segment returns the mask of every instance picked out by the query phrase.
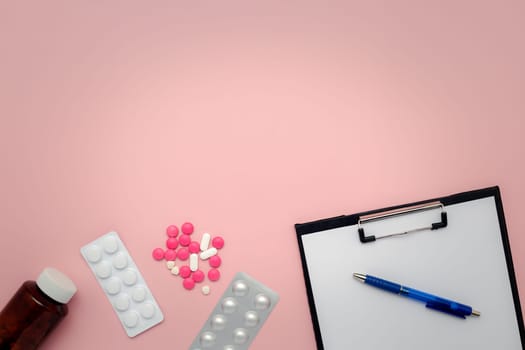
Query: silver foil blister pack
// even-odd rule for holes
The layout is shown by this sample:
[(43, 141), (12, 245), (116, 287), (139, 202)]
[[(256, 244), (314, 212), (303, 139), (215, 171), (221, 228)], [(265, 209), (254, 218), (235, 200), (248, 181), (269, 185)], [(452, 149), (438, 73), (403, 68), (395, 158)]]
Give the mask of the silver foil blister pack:
[(190, 347), (190, 350), (216, 349), (225, 350), (247, 350), (260, 330), (279, 300), (277, 293), (245, 273), (238, 272), (221, 297)]

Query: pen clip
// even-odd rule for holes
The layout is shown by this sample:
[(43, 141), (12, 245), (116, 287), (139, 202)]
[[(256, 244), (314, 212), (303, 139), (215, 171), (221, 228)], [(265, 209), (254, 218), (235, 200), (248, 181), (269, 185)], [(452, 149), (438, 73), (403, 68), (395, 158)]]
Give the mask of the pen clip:
[[(443, 205), (440, 201), (430, 202), (386, 211), (360, 216), (358, 222), (358, 232), (360, 240), (363, 243), (373, 242), (377, 239), (403, 235), (410, 233), (428, 230), (434, 230), (446, 227), (448, 223), (447, 214)], [(429, 226), (420, 227), (407, 230), (400, 232), (392, 233), (378, 237), (371, 235), (366, 236), (364, 229), (362, 225), (368, 222), (384, 219), (389, 217), (413, 213), (419, 211), (435, 209), (436, 208), (441, 208), (440, 222), (431, 223)]]
[(431, 302), (427, 302), (426, 306), (427, 308), (439, 311), (455, 316), (465, 319), (465, 312), (460, 310), (452, 309), (448, 303), (439, 302), (433, 301), (435, 302), (429, 301)]

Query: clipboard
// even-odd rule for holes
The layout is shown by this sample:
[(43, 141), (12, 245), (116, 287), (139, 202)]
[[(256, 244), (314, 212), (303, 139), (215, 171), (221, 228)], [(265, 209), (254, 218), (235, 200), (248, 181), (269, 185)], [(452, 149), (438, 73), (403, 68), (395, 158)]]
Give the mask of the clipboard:
[[(525, 331), (499, 187), (491, 187), (412, 203), (350, 215), (346, 215), (295, 225), (312, 321), (318, 349), (336, 350), (357, 349), (500, 349), (510, 350), (525, 349)], [(463, 319), (425, 308), (424, 304), (360, 283), (352, 277), (354, 272), (365, 273), (393, 281), (469, 305), (480, 311), (482, 316)]]

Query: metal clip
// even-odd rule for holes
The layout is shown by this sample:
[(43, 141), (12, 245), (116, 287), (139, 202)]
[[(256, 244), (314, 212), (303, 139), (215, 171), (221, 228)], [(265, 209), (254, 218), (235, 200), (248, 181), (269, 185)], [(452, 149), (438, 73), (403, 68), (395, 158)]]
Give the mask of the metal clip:
[[(366, 243), (374, 241), (377, 239), (390, 237), (404, 235), (411, 233), (427, 230), (433, 230), (446, 227), (448, 222), (446, 212), (443, 204), (438, 201), (396, 209), (383, 212), (366, 215), (359, 217), (358, 224), (358, 231), (360, 240), (362, 243)], [(434, 209), (441, 207), (441, 221), (439, 222), (433, 223), (428, 226), (421, 227), (408, 230), (402, 232), (398, 232), (378, 237), (374, 236), (375, 235), (366, 236), (362, 224), (373, 221), (384, 219), (389, 217), (407, 214), (419, 211)]]

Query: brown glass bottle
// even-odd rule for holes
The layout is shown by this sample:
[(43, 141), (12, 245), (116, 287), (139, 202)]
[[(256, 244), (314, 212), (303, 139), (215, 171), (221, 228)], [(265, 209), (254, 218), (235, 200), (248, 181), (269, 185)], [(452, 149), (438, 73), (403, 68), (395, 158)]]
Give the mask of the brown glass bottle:
[(29, 350), (36, 349), (46, 337), (68, 313), (67, 303), (77, 290), (74, 284), (64, 275), (54, 269), (47, 268), (42, 273), (37, 281), (25, 281), (0, 313), (0, 350)]

